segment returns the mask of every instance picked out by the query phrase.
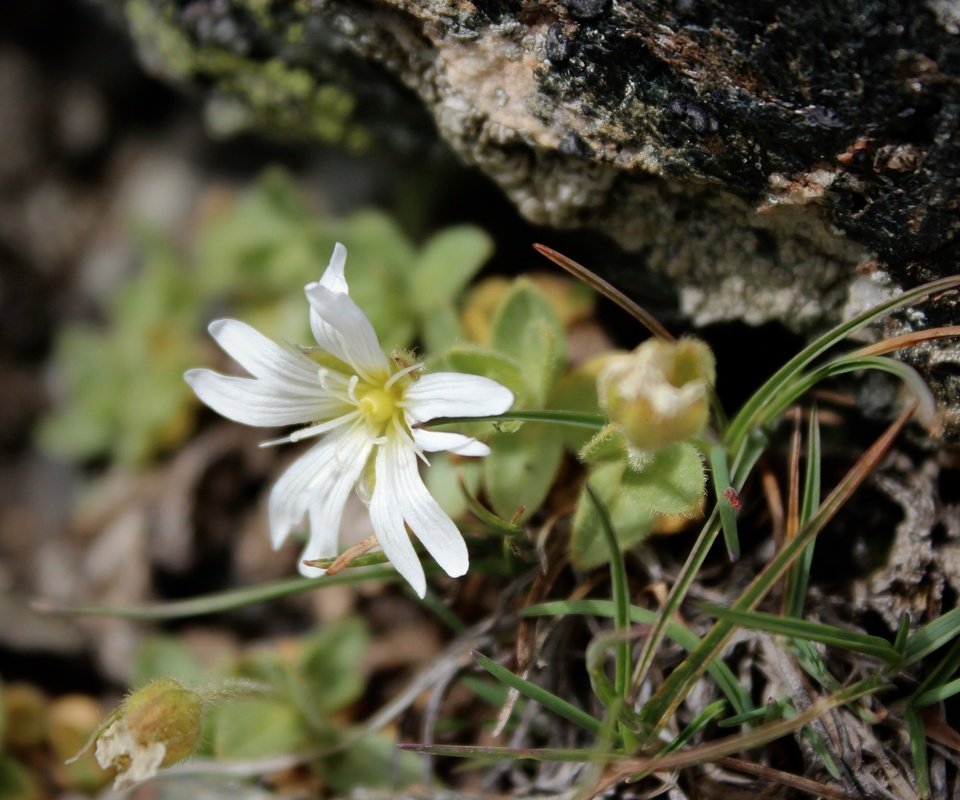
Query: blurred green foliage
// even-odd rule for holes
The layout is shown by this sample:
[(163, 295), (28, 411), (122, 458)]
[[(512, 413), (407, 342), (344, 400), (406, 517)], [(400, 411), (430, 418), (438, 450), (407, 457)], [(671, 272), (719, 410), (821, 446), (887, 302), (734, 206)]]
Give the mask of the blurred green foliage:
[(320, 277), (337, 240), (345, 244), (349, 252), (347, 275), (353, 297), (369, 316), (387, 351), (421, 342), (434, 353), (454, 343), (463, 334), (454, 300), (492, 253), (490, 237), (473, 226), (456, 226), (441, 231), (417, 248), (390, 217), (375, 211), (363, 211), (341, 219), (319, 217), (288, 176), (279, 171), (270, 171), (252, 188), (198, 230), (186, 258), (156, 232), (140, 231), (144, 262), (139, 272), (112, 297), (103, 310), (103, 325), (69, 324), (60, 332), (53, 360), (53, 372), (61, 400), (40, 427), (40, 443), (50, 452), (75, 460), (103, 457), (122, 465), (138, 466), (181, 443), (193, 428), (198, 405), (182, 378), (184, 370), (210, 361), (200, 330), (211, 315), (228, 311), (275, 339), (304, 343), (311, 341), (308, 310), (299, 288)]
[(346, 792), (357, 787), (400, 788), (419, 778), (419, 757), (394, 750), (392, 740), (383, 733), (359, 734), (349, 721), (354, 716), (346, 710), (362, 697), (367, 687), (367, 675), (362, 665), (371, 637), (365, 620), (353, 616), (324, 627), (317, 633), (295, 640), (281, 642), (274, 648), (249, 652), (209, 670), (202, 668), (189, 650), (176, 637), (156, 636), (145, 640), (134, 658), (134, 675), (138, 684), (171, 674), (190, 675), (194, 686), (214, 687), (206, 692), (212, 701), (205, 721), (203, 743), (197, 754), (226, 761), (257, 760), (281, 755), (303, 753), (331, 791)]

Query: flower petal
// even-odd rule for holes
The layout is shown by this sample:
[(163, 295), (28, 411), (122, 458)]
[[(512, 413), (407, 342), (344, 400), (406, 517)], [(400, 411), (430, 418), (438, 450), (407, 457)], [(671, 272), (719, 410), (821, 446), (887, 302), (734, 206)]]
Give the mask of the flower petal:
[(398, 436), (391, 436), (382, 449), (385, 453), (384, 470), (377, 469), (377, 484), (383, 481), (394, 495), (394, 501), (399, 505), (403, 518), (430, 554), (449, 576), (456, 577), (465, 574), (469, 565), (469, 556), (463, 537), (458, 528), (429, 493), (419, 474), (416, 453)]
[(309, 508), (310, 514), (311, 532), (307, 558), (331, 557), (337, 554), (339, 521), (347, 495), (358, 479), (372, 446), (367, 437), (355, 427), (328, 435), (288, 467), (271, 490), (268, 506), (271, 538), (274, 548), (281, 546), (293, 527), (300, 523)]
[(413, 428), (412, 433), (415, 444), (422, 450), (427, 452), (448, 451), (461, 456), (489, 456), (490, 450), (487, 445), (471, 437), (456, 433), (430, 430), (422, 428)]
[(274, 378), (286, 383), (314, 391), (318, 388), (317, 372), (319, 368), (317, 363), (300, 353), (277, 344), (245, 323), (231, 319), (219, 319), (210, 323), (208, 330), (220, 347), (252, 375), (257, 378)]
[(348, 294), (349, 290), (348, 285), (345, 279), (344, 271), (347, 254), (347, 250), (341, 243), (337, 242), (327, 268), (318, 283), (331, 291), (340, 294)]
[(286, 385), (274, 379), (252, 379), (222, 375), (207, 369), (193, 369), (185, 373), (184, 378), (202, 402), (221, 415), (234, 421), (251, 426), (268, 427), (305, 423), (337, 416), (350, 410), (343, 401), (323, 396), (318, 388), (316, 395), (290, 393)]
[(391, 480), (396, 471), (390, 464), (393, 459), (386, 446), (378, 448), (375, 467), (377, 477), (369, 508), (371, 520), (382, 550), (391, 563), (422, 599), (425, 595), (426, 587), (425, 575), (416, 552), (404, 525), (403, 518)]
[(318, 282), (310, 284), (305, 289), (311, 308), (311, 326), (315, 337), (321, 348), (350, 365), (357, 374), (365, 378), (389, 370), (387, 358), (380, 346), (375, 331), (365, 314), (347, 294), (332, 291)]
[(323, 574), (324, 570), (306, 566), (302, 561), (334, 557), (339, 553), (340, 525), (347, 499), (360, 477), (373, 446), (362, 427), (356, 426), (339, 437), (332, 456), (316, 476), (309, 497), (310, 537), (298, 567), (301, 574), (308, 576)]
[(407, 414), (419, 423), (439, 417), (472, 416), (485, 416), (503, 413), (511, 407), (514, 397), (510, 390), (495, 381), (481, 376), (447, 372), (424, 374), (408, 388), (403, 396)]

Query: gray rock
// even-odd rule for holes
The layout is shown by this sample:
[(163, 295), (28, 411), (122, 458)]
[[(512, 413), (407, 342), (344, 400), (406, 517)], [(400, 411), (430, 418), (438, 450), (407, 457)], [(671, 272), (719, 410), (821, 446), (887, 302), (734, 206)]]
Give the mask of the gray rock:
[[(494, 179), (528, 220), (557, 228), (586, 228), (606, 233), (638, 257), (638, 266), (669, 276), (678, 290), (682, 311), (698, 325), (725, 320), (778, 321), (807, 334), (840, 320), (855, 275), (877, 271), (897, 287), (954, 271), (960, 246), (960, 50), (956, 4), (942, 0), (912, 7), (889, 0), (790, 1), (761, 7), (701, 0), (452, 2), (393, 0), (372, 5), (329, 0), (284, 4), (280, 12), (252, 0), (130, 0), (125, 11), (145, 64), (172, 78), (204, 85), (228, 132), (248, 125), (284, 137), (336, 141), (356, 150), (378, 139), (408, 149), (429, 139), (431, 122), (449, 149)], [(944, 386), (946, 400), (960, 398), (960, 384), (955, 376)], [(956, 320), (950, 301), (931, 316)]]

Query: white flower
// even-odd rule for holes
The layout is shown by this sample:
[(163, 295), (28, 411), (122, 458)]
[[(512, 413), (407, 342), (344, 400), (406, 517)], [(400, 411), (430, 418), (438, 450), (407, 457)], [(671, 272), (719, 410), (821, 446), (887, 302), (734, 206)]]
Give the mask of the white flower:
[[(307, 425), (272, 444), (322, 436), (314, 446), (290, 466), (272, 489), (269, 502), (270, 531), (274, 547), (279, 547), (307, 513), (311, 530), (301, 561), (335, 557), (340, 552), (339, 529), (345, 503), (354, 487), (367, 504), (377, 539), (385, 555), (422, 598), (426, 590), (425, 575), (406, 529), (407, 525), (448, 575), (455, 577), (466, 573), (469, 557), (460, 531), (427, 491), (417, 469), (424, 452), (448, 451), (465, 456), (487, 456), (488, 446), (466, 435), (422, 429), (416, 425), (437, 417), (494, 415), (508, 410), (514, 395), (500, 384), (481, 376), (453, 373), (420, 374), (420, 364), (405, 364), (384, 354), (369, 319), (349, 296), (344, 274), (346, 249), (338, 243), (321, 281), (305, 286), (311, 310), (311, 327), (319, 347), (295, 349), (275, 343), (240, 321), (227, 319), (213, 322), (208, 329), (221, 347), (254, 377), (250, 378), (224, 376), (205, 369), (190, 370), (184, 376), (202, 402), (229, 419), (252, 426)], [(307, 576), (323, 573), (301, 562), (300, 571)]]

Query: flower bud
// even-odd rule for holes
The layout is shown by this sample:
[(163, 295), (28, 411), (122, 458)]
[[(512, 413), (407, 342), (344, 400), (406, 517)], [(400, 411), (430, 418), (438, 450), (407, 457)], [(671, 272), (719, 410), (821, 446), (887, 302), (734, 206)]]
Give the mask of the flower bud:
[(598, 376), (597, 386), (599, 402), (619, 429), (631, 448), (643, 454), (651, 454), (667, 445), (699, 435), (708, 422), (710, 393), (715, 380), (715, 359), (709, 347), (699, 339), (685, 338), (675, 342), (649, 339), (629, 354), (613, 356)]
[(117, 772), (115, 788), (121, 789), (154, 776), (159, 768), (171, 765), (187, 757), (195, 748), (200, 738), (203, 704), (201, 696), (184, 688), (171, 678), (161, 678), (128, 696), (114, 715), (113, 720), (97, 738), (95, 756), (102, 768), (114, 767)]

